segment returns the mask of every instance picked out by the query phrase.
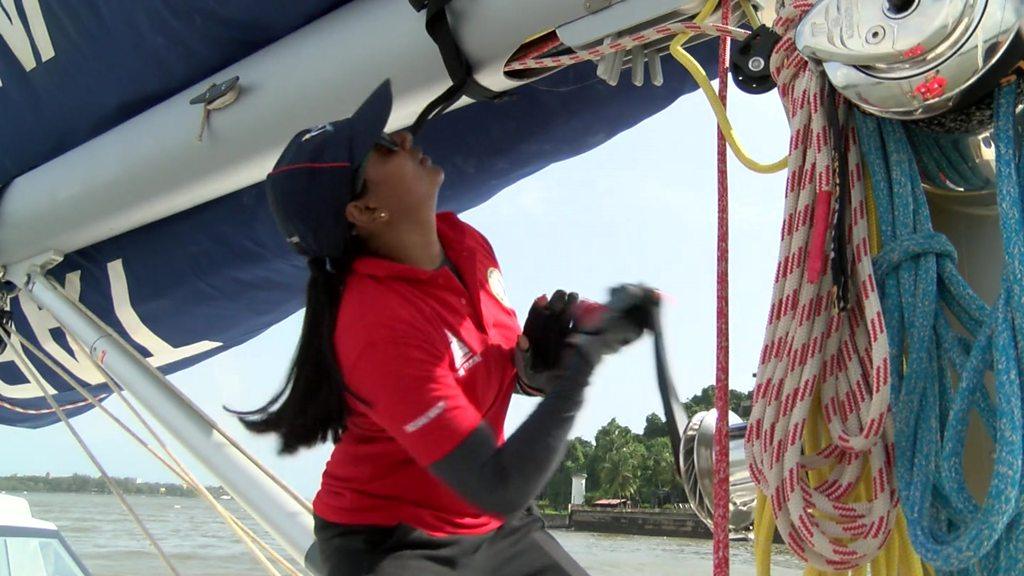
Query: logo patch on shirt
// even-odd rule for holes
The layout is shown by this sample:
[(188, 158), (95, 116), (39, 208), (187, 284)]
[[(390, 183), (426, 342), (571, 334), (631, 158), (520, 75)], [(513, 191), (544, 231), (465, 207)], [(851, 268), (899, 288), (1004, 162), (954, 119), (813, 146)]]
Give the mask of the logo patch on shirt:
[(508, 308), (512, 308), (507, 295), (503, 278), (503, 277), (499, 269), (491, 267), (487, 273), (489, 289), (498, 301)]
[(445, 333), (448, 339), (452, 355), (455, 370), (458, 376), (463, 377), (468, 370), (481, 359), (471, 351), (466, 345), (450, 332), (446, 330)]

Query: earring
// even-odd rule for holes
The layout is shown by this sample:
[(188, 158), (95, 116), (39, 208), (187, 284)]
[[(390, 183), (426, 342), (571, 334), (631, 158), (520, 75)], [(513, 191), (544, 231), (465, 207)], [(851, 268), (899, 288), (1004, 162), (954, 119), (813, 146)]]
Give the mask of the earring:
[(382, 210), (377, 214), (377, 219), (380, 220), (385, 220), (388, 218), (388, 214), (386, 211)]

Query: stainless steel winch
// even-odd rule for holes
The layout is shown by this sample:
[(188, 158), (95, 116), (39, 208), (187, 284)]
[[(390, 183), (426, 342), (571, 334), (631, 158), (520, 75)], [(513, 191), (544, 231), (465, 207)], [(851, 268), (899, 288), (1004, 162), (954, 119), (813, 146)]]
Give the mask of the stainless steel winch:
[(823, 64), (826, 73), (836, 89), (860, 107), (876, 115), (905, 120), (919, 119), (970, 106), (992, 91), (1024, 59), (1024, 3), (1020, 0), (823, 0), (807, 13), (797, 30), (795, 41), (802, 54)]
[[(688, 422), (683, 433), (680, 459), (681, 473), (685, 491), (690, 504), (694, 511), (707, 525), (711, 526), (713, 517), (713, 440), (718, 411), (712, 410), (695, 414)], [(744, 449), (744, 437), (747, 425), (737, 414), (729, 412), (729, 529), (732, 534), (749, 534), (753, 525), (757, 488), (749, 474)]]
[[(810, 60), (819, 62), (835, 88), (862, 110), (879, 116), (909, 121), (907, 125), (925, 186), (934, 193), (990, 193), (995, 187), (994, 147), (991, 138), (991, 93), (1001, 83), (1015, 80), (1011, 76), (1024, 58), (1024, 0), (822, 0), (809, 11), (797, 29), (795, 40), (799, 51)], [(981, 205), (989, 201), (979, 197)]]

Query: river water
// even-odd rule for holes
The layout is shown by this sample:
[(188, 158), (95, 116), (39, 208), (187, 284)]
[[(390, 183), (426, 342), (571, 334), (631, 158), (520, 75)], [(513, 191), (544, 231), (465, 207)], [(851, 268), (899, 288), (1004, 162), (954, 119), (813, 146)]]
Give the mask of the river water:
[[(94, 576), (155, 576), (169, 573), (116, 499), (110, 495), (20, 493), (28, 500), (36, 517), (56, 523)], [(130, 501), (183, 576), (228, 576), (262, 574), (262, 570), (223, 522), (199, 498), (151, 497), (128, 497)], [(553, 530), (554, 537), (594, 576), (640, 575), (645, 576), (696, 576), (711, 573), (711, 542), (707, 540), (599, 534), (558, 530)], [(755, 576), (751, 544), (732, 542), (732, 574), (736, 576)], [(776, 547), (772, 575), (793, 576), (801, 573), (800, 564), (781, 547)], [(243, 519), (248, 518), (234, 501), (226, 501), (227, 508)], [(251, 522), (246, 522), (269, 543), (273, 540)]]

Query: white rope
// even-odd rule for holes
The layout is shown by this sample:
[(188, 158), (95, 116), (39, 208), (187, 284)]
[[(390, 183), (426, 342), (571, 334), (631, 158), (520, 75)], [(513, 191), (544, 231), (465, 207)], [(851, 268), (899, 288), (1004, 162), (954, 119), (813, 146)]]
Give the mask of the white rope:
[(135, 523), (171, 573), (177, 576), (181, 575), (135, 510), (128, 502), (123, 493), (110, 476), (72, 424), (62, 408), (58, 404), (43, 382), (41, 376), (37, 373), (23, 354), (12, 346), (12, 341), (5, 331), (0, 330), (0, 336), (8, 346), (12, 348), (14, 358), (16, 363), (30, 380), (37, 386), (60, 419), (68, 429), (79, 445), (96, 468), (105, 482)]
[[(249, 452), (235, 439), (175, 386), (167, 381), (166, 389), (172, 392), (211, 428), (221, 435), (222, 439), (232, 446), (270, 480), (312, 516), (313, 512), (312, 505), (259, 460)], [(140, 362), (148, 368), (154, 376), (166, 380), (166, 378), (133, 348), (126, 343), (120, 336), (87, 308), (75, 299), (67, 297), (69, 301), (113, 338)], [(49, 277), (44, 277), (45, 281), (55, 290), (67, 296), (62, 286)]]
[(200, 495), (228, 525), (235, 533), (261, 566), (272, 576), (281, 576), (264, 555), (268, 555), (292, 576), (303, 576), (291, 564), (250, 530), (235, 516), (220, 504), (177, 457), (158, 433), (117, 385), (111, 381), (108, 374), (90, 356), (89, 360), (103, 377), (108, 385), (122, 401), (137, 420), (151, 435), (170, 460), (166, 459), (127, 424), (108, 410), (106, 406), (87, 390), (79, 384), (55, 362), (21, 335), (13, 331), (12, 335), (20, 344), (28, 349), (89, 402), (98, 409), (181, 480)]

